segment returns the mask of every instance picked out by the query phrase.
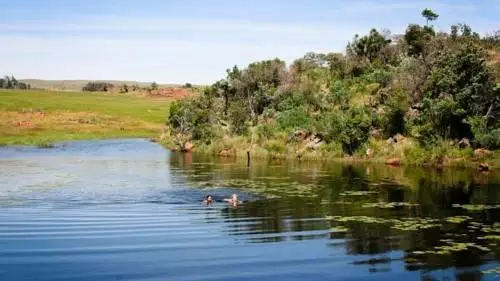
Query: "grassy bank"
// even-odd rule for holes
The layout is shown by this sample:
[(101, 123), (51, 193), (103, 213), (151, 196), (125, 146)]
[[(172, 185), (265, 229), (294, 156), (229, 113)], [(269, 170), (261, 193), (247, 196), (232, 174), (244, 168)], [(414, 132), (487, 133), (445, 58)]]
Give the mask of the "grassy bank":
[(132, 137), (156, 137), (164, 127), (165, 119), (168, 113), (169, 101), (156, 99), (141, 98), (130, 95), (113, 95), (101, 93), (57, 92), (45, 91), (0, 90), (0, 145), (26, 144), (30, 145), (47, 146), (56, 141)]
[[(330, 161), (372, 163), (384, 163), (394, 165), (405, 165), (443, 167), (477, 167), (482, 164), (486, 164), (491, 170), (500, 168), (500, 150), (487, 151), (483, 154), (479, 154), (472, 148), (461, 148), (456, 144), (449, 141), (443, 141), (433, 146), (424, 148), (413, 139), (401, 137), (397, 143), (389, 143), (385, 140), (372, 138), (352, 155), (345, 153), (341, 145), (333, 143), (321, 145), (315, 148), (308, 148), (306, 142), (287, 142), (286, 137), (282, 135), (272, 139), (254, 139), (252, 144), (251, 138), (239, 136), (230, 138), (226, 136), (210, 143), (195, 143), (195, 152), (224, 157), (233, 157), (246, 159), (248, 150), (252, 159), (276, 159), (310, 161)], [(173, 142), (167, 139), (162, 142), (167, 148), (175, 148)]]

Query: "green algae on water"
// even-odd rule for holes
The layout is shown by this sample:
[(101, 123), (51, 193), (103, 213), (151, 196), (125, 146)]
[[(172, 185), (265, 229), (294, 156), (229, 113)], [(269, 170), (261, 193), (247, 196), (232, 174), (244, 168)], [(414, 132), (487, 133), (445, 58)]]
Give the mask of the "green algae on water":
[(362, 205), (363, 208), (375, 208), (390, 209), (400, 207), (414, 207), (419, 205), (420, 204), (415, 204), (404, 202), (379, 202), (375, 203), (367, 203)]
[(345, 191), (339, 194), (341, 196), (363, 196), (376, 194), (379, 192), (373, 191)]
[(491, 205), (473, 204), (467, 204), (463, 205), (457, 204), (453, 204), (452, 207), (457, 208), (461, 208), (468, 211), (475, 212), (487, 210), (492, 209), (496, 209), (500, 208), (500, 205)]

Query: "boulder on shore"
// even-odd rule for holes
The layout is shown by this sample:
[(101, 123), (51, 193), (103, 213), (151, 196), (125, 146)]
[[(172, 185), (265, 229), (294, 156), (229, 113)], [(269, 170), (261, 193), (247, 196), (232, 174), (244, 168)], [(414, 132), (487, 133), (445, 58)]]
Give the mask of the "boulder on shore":
[(470, 141), (466, 138), (461, 139), (458, 143), (458, 146), (461, 148), (467, 148), (471, 146)]
[(486, 149), (480, 148), (479, 148), (474, 151), (474, 157), (478, 159), (480, 159), (486, 157), (488, 154), (489, 156), (490, 151)]
[(194, 146), (195, 145), (191, 142), (189, 141), (185, 143), (183, 149), (184, 152), (191, 152), (193, 150)]
[(398, 166), (402, 163), (401, 162), (400, 158), (396, 157), (392, 158), (386, 159), (385, 164), (394, 166)]
[(374, 152), (375, 151), (371, 148), (368, 148), (366, 151), (366, 156), (371, 158), (373, 156)]
[(478, 168), (479, 170), (484, 172), (489, 171), (489, 165), (486, 163), (483, 163), (479, 164)]
[(232, 155), (231, 151), (229, 149), (226, 149), (222, 150), (217, 154), (221, 157), (231, 157)]

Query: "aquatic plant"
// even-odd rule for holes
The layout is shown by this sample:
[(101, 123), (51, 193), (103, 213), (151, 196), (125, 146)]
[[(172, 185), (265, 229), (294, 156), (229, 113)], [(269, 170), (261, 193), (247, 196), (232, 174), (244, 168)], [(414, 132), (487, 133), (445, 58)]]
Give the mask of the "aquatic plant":
[(467, 204), (463, 205), (459, 204), (453, 204), (452, 207), (457, 208), (461, 208), (471, 212), (478, 211), (482, 211), (491, 209), (495, 209), (500, 208), (500, 204), (498, 205), (491, 205), (473, 204)]
[(343, 196), (362, 196), (376, 194), (379, 192), (373, 191), (345, 191), (343, 192), (338, 195)]
[(467, 216), (456, 216), (452, 217), (448, 217), (444, 220), (450, 223), (454, 223), (459, 224), (471, 219), (472, 219), (471, 217)]
[(434, 219), (426, 218), (405, 218), (407, 219), (402, 219), (398, 221), (396, 221), (392, 228), (403, 231), (411, 231), (427, 229), (431, 228), (440, 227), (441, 225), (438, 220)]
[(335, 227), (332, 227), (330, 230), (330, 232), (347, 232), (349, 229), (345, 227), (339, 226)]
[(367, 203), (362, 205), (363, 208), (376, 208), (389, 209), (399, 207), (412, 207), (419, 206), (419, 204), (415, 204), (404, 202), (379, 202), (375, 203)]
[(497, 274), (495, 275), (500, 276), (500, 267), (495, 267), (497, 268), (494, 268), (487, 270), (482, 271), (483, 274)]

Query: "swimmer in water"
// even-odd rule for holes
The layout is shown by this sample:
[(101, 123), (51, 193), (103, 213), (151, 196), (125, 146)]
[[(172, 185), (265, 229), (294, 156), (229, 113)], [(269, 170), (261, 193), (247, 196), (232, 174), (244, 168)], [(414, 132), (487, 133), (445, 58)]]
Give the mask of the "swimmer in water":
[(238, 200), (237, 194), (232, 194), (232, 197), (229, 199), (224, 199), (224, 201), (229, 202), (227, 203), (234, 205), (232, 206), (236, 206), (238, 203), (242, 203)]
[(210, 195), (207, 195), (204, 201), (202, 202), (208, 205), (206, 206), (212, 205), (213, 201), (212, 195), (208, 194)]

